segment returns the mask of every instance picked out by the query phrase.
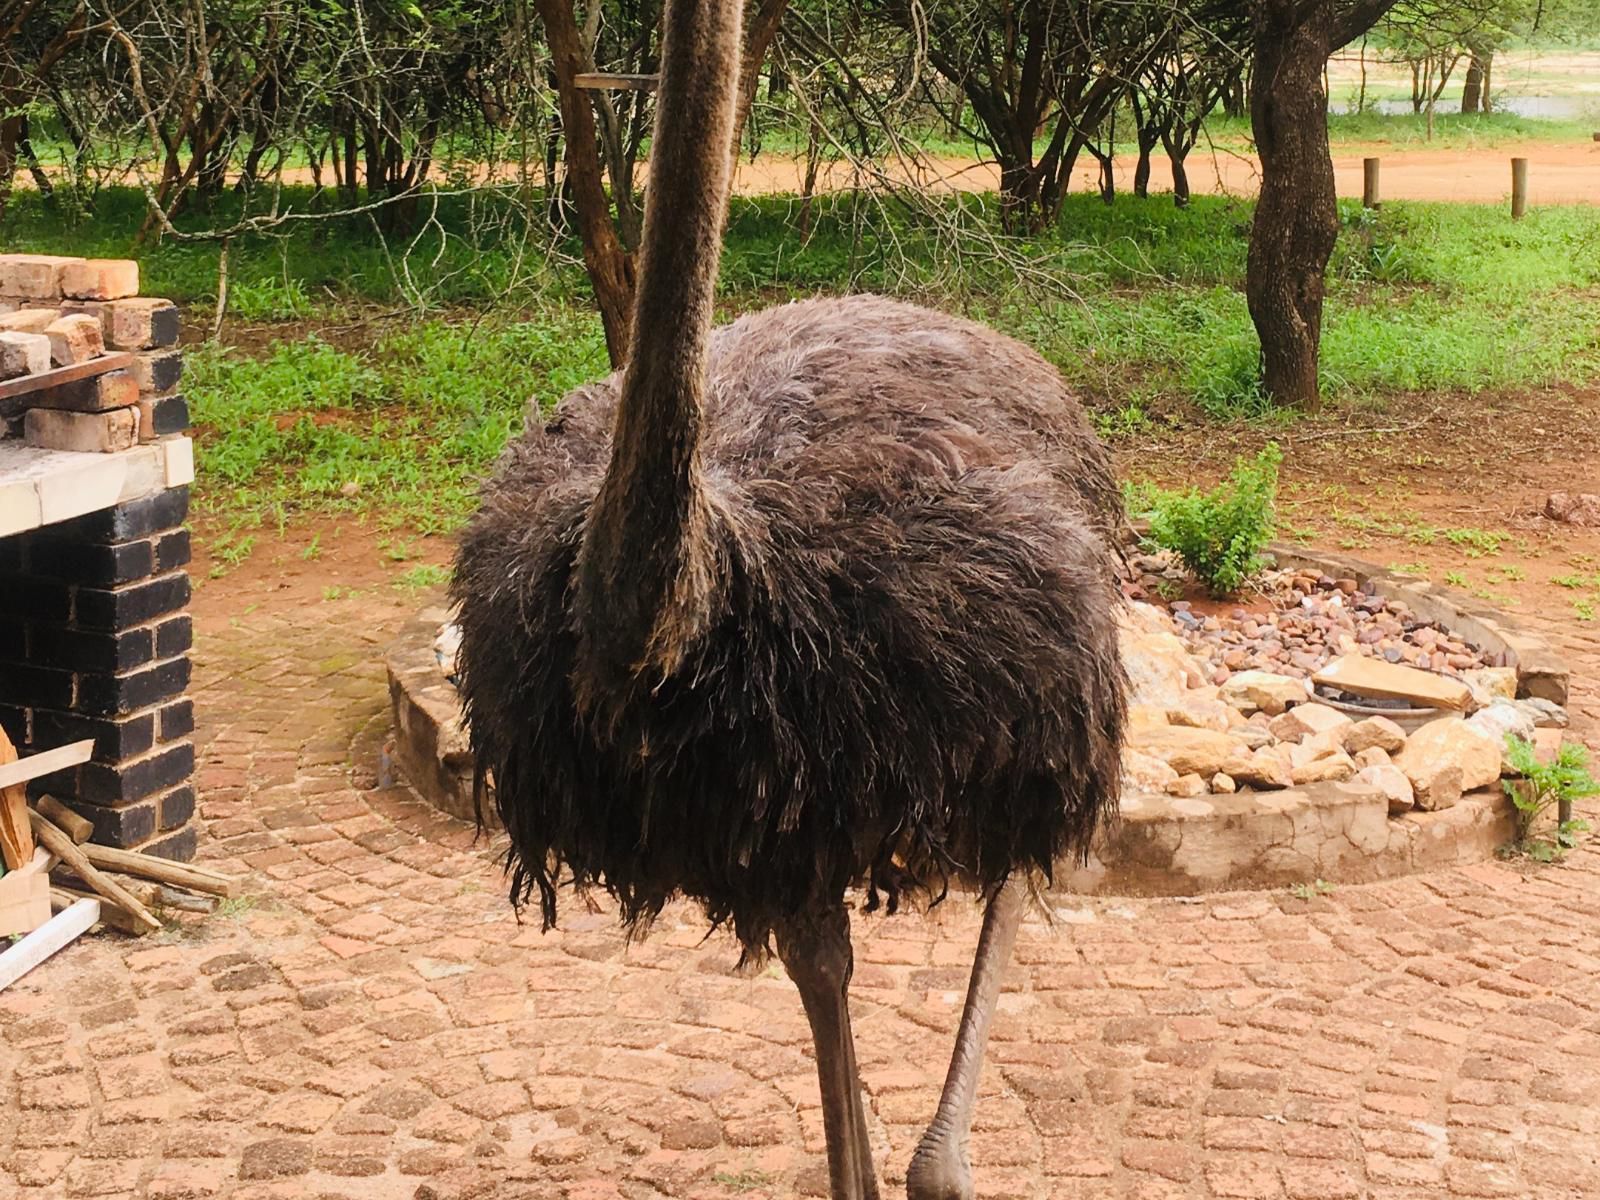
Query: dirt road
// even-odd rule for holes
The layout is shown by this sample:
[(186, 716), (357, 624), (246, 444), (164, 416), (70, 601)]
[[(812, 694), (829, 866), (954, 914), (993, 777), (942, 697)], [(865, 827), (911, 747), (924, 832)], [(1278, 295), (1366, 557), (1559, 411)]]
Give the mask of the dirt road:
[[(1381, 157), (1381, 194), (1384, 199), (1499, 203), (1509, 199), (1512, 153), (1529, 159), (1530, 204), (1600, 204), (1600, 142), (1579, 144), (1531, 144), (1522, 147), (1461, 151), (1397, 151), (1383, 146), (1345, 147), (1333, 157), (1339, 196), (1361, 197), (1363, 156)], [(1196, 194), (1254, 195), (1259, 185), (1259, 165), (1252, 154), (1221, 149), (1196, 151), (1187, 162), (1191, 189)], [(893, 177), (902, 180), (912, 176), (928, 187), (962, 191), (992, 191), (998, 187), (998, 167), (958, 158), (929, 159), (920, 173), (900, 170)], [(803, 164), (795, 159), (769, 154), (739, 165), (735, 190), (744, 195), (796, 193), (802, 189)], [(863, 181), (849, 163), (827, 163), (818, 187), (833, 190), (856, 186)], [(1085, 159), (1075, 172), (1073, 191), (1093, 191), (1097, 186), (1097, 164)], [(1171, 191), (1171, 174), (1166, 158), (1157, 155), (1152, 164), (1152, 191)], [(1117, 190), (1131, 190), (1135, 158), (1127, 154), (1115, 160)]]

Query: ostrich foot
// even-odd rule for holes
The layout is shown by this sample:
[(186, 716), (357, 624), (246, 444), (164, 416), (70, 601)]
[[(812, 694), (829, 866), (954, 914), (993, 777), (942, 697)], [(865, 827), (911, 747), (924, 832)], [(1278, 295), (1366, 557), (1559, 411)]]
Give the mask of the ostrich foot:
[(907, 1174), (906, 1188), (908, 1200), (973, 1200), (975, 1192), (970, 1165), (964, 1152), (940, 1131), (931, 1128), (924, 1136), (913, 1155)]

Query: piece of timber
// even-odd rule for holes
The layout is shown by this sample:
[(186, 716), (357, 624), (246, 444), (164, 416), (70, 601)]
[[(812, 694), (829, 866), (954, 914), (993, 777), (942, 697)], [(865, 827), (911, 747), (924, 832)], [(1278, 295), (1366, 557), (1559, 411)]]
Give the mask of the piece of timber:
[(34, 833), (38, 840), (98, 894), (116, 902), (135, 916), (146, 933), (161, 930), (161, 924), (139, 901), (120, 885), (103, 874), (86, 856), (84, 850), (75, 845), (68, 836), (36, 812), (30, 812)]
[(75, 844), (81, 845), (92, 836), (93, 826), (91, 822), (49, 795), (41, 795), (34, 805), (39, 812), (64, 832), (70, 836)]
[(100, 904), (99, 922), (109, 928), (138, 937), (142, 931), (136, 918), (119, 904), (84, 890), (57, 884), (50, 888), (51, 905), (59, 912), (82, 900), (93, 899)]
[(27, 397), (40, 391), (136, 365), (137, 359), (133, 353), (117, 352), (103, 355), (78, 364), (60, 367), (0, 382), (0, 416), (9, 417), (28, 408)]
[(16, 943), (0, 956), (0, 991), (4, 989), (74, 940), (99, 920), (101, 907), (98, 899), (88, 898), (79, 900)]
[(655, 91), (659, 84), (659, 74), (636, 74), (605, 72), (586, 72), (573, 75), (574, 87), (585, 90)]
[(49, 892), (49, 873), (56, 859), (43, 847), (36, 847), (32, 860), (20, 869), (12, 870), (0, 877), (0, 936), (27, 934), (50, 919)]
[[(27, 815), (25, 784), (20, 782), (0, 788), (0, 860), (7, 871), (18, 871), (33, 859), (34, 841)], [(4, 730), (0, 728), (0, 765), (14, 764), (18, 759), (17, 751)]]
[(84, 847), (84, 852), (89, 861), (98, 867), (225, 898), (237, 897), (242, 887), (241, 880), (187, 864), (180, 863), (137, 852), (90, 844)]
[(17, 784), (23, 784), (35, 779), (88, 761), (93, 751), (94, 739), (85, 739), (0, 765), (0, 788), (7, 788)]

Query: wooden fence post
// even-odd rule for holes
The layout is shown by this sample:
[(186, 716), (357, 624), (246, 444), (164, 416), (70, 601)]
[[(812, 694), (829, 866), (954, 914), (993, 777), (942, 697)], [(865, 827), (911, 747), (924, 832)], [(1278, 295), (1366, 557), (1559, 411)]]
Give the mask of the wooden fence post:
[(1527, 206), (1527, 175), (1528, 159), (1514, 156), (1511, 161), (1512, 169), (1512, 219), (1519, 219), (1524, 216)]
[(1363, 208), (1377, 209), (1381, 207), (1379, 180), (1380, 159), (1376, 157), (1365, 157), (1363, 161)]

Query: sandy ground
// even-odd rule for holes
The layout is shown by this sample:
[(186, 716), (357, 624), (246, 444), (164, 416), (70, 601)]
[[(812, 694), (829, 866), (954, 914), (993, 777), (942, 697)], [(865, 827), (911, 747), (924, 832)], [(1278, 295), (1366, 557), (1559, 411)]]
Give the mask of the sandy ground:
[[(1369, 154), (1381, 158), (1381, 195), (1386, 199), (1498, 203), (1509, 198), (1511, 182), (1511, 149), (1398, 151), (1382, 146), (1344, 148), (1333, 157), (1339, 196), (1360, 198), (1362, 191), (1362, 159)], [(1515, 154), (1529, 159), (1530, 204), (1600, 204), (1600, 142), (1573, 144), (1534, 144), (1517, 148)], [(1253, 154), (1200, 148), (1187, 163), (1191, 190), (1196, 194), (1255, 195), (1259, 185), (1259, 166)], [(754, 162), (741, 162), (736, 179), (737, 192), (747, 195), (798, 193), (803, 179), (802, 164), (791, 158), (763, 154)], [(955, 158), (935, 158), (917, 178), (927, 186), (966, 191), (989, 191), (998, 187), (998, 167)], [(830, 164), (818, 186), (833, 189), (848, 188), (862, 181), (849, 164)], [(1097, 164), (1081, 160), (1075, 173), (1074, 190), (1093, 191), (1097, 185)], [(1167, 159), (1158, 155), (1152, 162), (1152, 191), (1171, 191), (1171, 175)], [(1130, 190), (1136, 157), (1126, 154), (1114, 160), (1118, 191)], [(902, 180), (911, 173), (902, 171), (895, 176)]]

